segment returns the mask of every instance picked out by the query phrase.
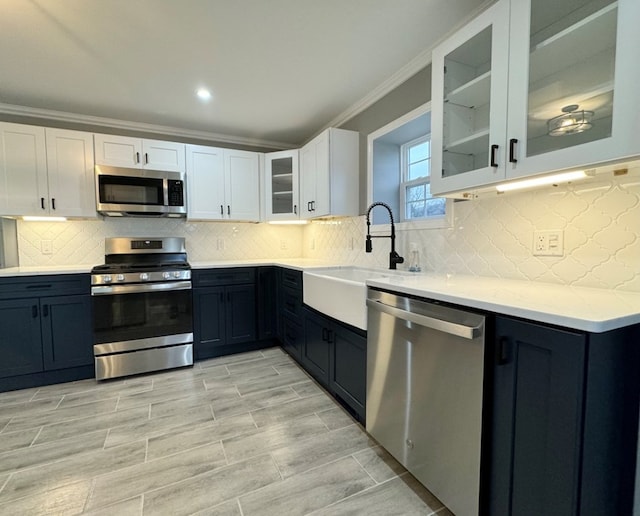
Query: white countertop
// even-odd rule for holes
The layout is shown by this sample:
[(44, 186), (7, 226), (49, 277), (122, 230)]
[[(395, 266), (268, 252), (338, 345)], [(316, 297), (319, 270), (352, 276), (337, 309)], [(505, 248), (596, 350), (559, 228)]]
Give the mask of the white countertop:
[[(306, 270), (324, 267), (337, 266), (341, 265), (332, 262), (310, 259), (257, 259), (255, 260), (218, 260), (190, 262), (191, 268), (196, 269), (240, 267), (247, 266), (281, 266), (299, 270)], [(93, 266), (98, 264), (80, 264), (78, 265), (69, 265), (35, 266), (0, 268), (0, 277), (27, 276), (55, 274), (67, 274), (90, 273)]]
[(315, 259), (293, 258), (287, 259), (267, 259), (245, 260), (229, 260), (207, 261), (190, 261), (190, 265), (194, 269), (219, 268), (231, 267), (254, 266), (280, 266), (302, 271), (316, 268), (337, 267), (345, 264)]
[[(402, 275), (368, 280), (367, 285), (398, 292), (531, 320), (586, 331), (598, 333), (640, 323), (640, 293), (562, 285), (538, 282), (463, 275), (447, 275), (431, 273), (420, 273), (415, 275)], [(301, 258), (297, 259), (221, 260), (191, 262), (193, 269), (252, 266), (282, 266), (302, 271), (330, 267), (340, 267), (339, 263)], [(0, 277), (61, 274), (89, 273), (93, 265), (82, 265), (18, 267), (0, 269)]]
[(94, 265), (88, 264), (82, 264), (80, 265), (76, 265), (64, 266), (60, 265), (50, 266), (38, 266), (18, 267), (0, 268), (0, 277), (27, 276), (57, 274), (76, 274), (89, 273)]
[(537, 282), (462, 275), (448, 275), (424, 273), (414, 276), (399, 276), (367, 280), (367, 285), (401, 293), (427, 298), (550, 324), (597, 333), (640, 323), (640, 293), (602, 289), (570, 286)]

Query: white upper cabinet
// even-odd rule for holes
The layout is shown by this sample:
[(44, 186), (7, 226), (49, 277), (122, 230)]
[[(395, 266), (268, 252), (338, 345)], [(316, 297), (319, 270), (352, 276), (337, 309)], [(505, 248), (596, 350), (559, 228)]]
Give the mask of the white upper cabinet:
[(359, 206), (358, 186), (359, 182), (359, 133), (341, 129), (329, 128), (305, 145), (300, 151), (300, 218), (312, 218), (330, 216), (358, 216)]
[(290, 220), (299, 218), (299, 170), (298, 161), (300, 152), (296, 149), (265, 154), (265, 178), (264, 182), (265, 188), (265, 220)]
[(40, 216), (52, 215), (70, 217), (96, 217), (93, 168), (93, 139), (91, 133), (47, 128), (18, 124), (0, 123), (0, 215), (17, 216)]
[(230, 220), (253, 221), (258, 222), (260, 218), (260, 177), (259, 154), (255, 152), (225, 149), (224, 154), (225, 182), (225, 194), (227, 206), (227, 216)]
[(47, 215), (49, 211), (45, 139), (45, 129), (41, 127), (0, 122), (0, 214), (13, 216), (34, 215)]
[(461, 192), (507, 180), (634, 157), (640, 155), (640, 98), (635, 90), (640, 79), (640, 71), (634, 54), (640, 46), (640, 32), (636, 29), (640, 16), (640, 3), (636, 0), (577, 0), (570, 2), (551, 0), (501, 0), (437, 48), (433, 54), (433, 156), (432, 191), (437, 194)]
[(259, 153), (194, 145), (186, 145), (187, 160), (188, 218), (198, 220), (221, 220), (260, 221), (260, 180)]
[(194, 145), (186, 145), (187, 187), (188, 194), (187, 201), (187, 213), (189, 218), (203, 220), (224, 220), (225, 193), (223, 149), (213, 147)]
[(51, 215), (88, 218), (97, 216), (95, 200), (95, 186), (93, 134), (85, 132), (48, 128), (45, 131), (50, 210)]
[(146, 168), (154, 170), (185, 172), (185, 144), (158, 140), (141, 139), (122, 136), (102, 134), (94, 134), (96, 164), (100, 165), (117, 166), (133, 168)]

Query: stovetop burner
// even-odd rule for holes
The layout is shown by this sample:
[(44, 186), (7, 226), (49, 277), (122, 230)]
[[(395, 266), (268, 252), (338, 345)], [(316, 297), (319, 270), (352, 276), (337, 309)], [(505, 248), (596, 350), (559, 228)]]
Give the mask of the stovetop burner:
[(158, 282), (170, 282), (190, 280), (191, 275), (183, 238), (167, 237), (163, 238), (110, 238), (105, 240), (105, 263), (92, 268), (92, 285), (98, 285)]

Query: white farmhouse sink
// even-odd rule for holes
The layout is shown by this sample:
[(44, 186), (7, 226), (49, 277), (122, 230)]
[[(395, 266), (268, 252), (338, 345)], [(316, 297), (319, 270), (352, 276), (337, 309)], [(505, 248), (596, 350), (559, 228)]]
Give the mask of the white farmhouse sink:
[(305, 304), (333, 318), (367, 331), (367, 313), (366, 302), (367, 290), (366, 283), (368, 279), (389, 277), (393, 275), (402, 275), (407, 273), (395, 271), (354, 267), (340, 267), (317, 269), (303, 273), (303, 300)]

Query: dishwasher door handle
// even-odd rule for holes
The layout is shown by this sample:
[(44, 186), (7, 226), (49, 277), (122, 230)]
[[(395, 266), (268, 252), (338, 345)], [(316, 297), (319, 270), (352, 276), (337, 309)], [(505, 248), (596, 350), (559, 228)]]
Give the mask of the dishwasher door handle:
[(445, 333), (471, 340), (481, 336), (483, 327), (483, 323), (477, 326), (468, 326), (411, 312), (394, 307), (378, 301), (367, 299), (367, 305), (368, 307), (388, 314), (400, 319), (412, 322), (421, 326)]

